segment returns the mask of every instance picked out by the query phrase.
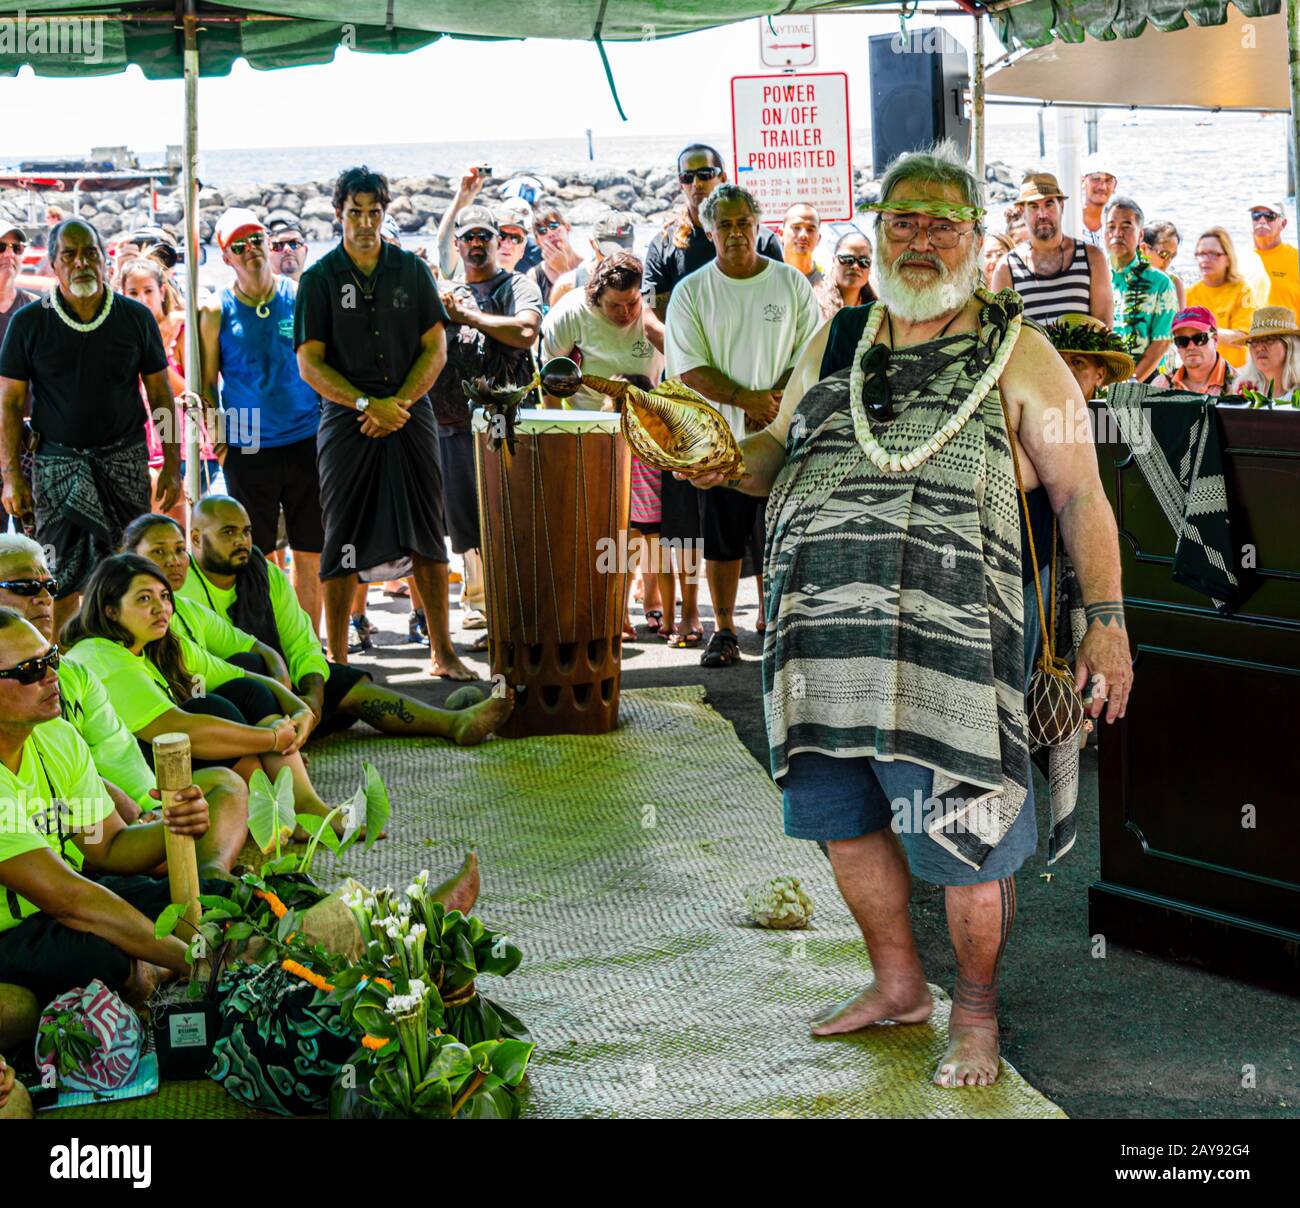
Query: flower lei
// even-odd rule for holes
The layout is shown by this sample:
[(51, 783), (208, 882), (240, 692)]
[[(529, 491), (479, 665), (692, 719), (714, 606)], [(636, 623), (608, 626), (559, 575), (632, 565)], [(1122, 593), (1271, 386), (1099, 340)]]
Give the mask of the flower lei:
[[(883, 303), (875, 303), (855, 351), (850, 374), (849, 401), (855, 436), (865, 455), (880, 471), (898, 473), (915, 469), (941, 450), (967, 423), (1002, 373), (1015, 347), (1022, 326), (1022, 316), (1018, 312), (1011, 317), (996, 355), (956, 412), (926, 441), (904, 454), (888, 452), (875, 438), (863, 404), (864, 371), (862, 367), (862, 357), (872, 345), (887, 312)], [(976, 295), (984, 304), (995, 302), (994, 296), (984, 289), (977, 289)]]
[(58, 317), (70, 328), (81, 333), (90, 333), (99, 328), (107, 319), (111, 311), (114, 293), (111, 289), (105, 288), (106, 301), (101, 311), (97, 317), (88, 323), (82, 323), (64, 311), (59, 296), (59, 290), (57, 286), (49, 293), (51, 307)]

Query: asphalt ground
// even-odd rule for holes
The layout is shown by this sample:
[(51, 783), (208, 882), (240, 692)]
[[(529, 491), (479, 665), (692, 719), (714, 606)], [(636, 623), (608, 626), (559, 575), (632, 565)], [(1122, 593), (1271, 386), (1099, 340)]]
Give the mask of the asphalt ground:
[[(1300, 1114), (1300, 1007), (1295, 998), (1110, 944), (1099, 958), (1087, 923), (1087, 888), (1099, 875), (1096, 749), (1084, 752), (1076, 846), (1055, 868), (1045, 864), (1046, 788), (1038, 779), (1040, 852), (1018, 874), (1018, 916), (1002, 969), (999, 1019), (1003, 1056), (1039, 1089), (1075, 1118), (1202, 1119), (1292, 1118)], [(704, 684), (710, 705), (731, 722), (741, 742), (766, 770), (768, 752), (761, 694), (761, 637), (752, 629), (758, 614), (754, 579), (742, 582), (737, 609), (743, 660), (727, 669), (702, 669), (698, 650), (676, 650), (645, 634), (639, 606), (633, 605), (641, 640), (624, 645), (622, 685), (626, 688)], [(429, 677), (427, 652), (406, 640), (409, 603), (385, 598), (373, 588), (367, 613), (381, 631), (370, 654), (353, 657), (385, 682), (433, 703), (441, 702), (457, 685)], [(916, 881), (912, 901), (913, 926), (928, 979), (951, 990), (955, 972), (941, 888)], [(479, 632), (459, 629), (462, 612), (453, 602), (453, 637), (465, 660), (487, 678), (487, 657), (464, 652)], [(707, 634), (713, 628), (707, 603), (701, 609)], [(810, 843), (809, 860), (824, 858)]]

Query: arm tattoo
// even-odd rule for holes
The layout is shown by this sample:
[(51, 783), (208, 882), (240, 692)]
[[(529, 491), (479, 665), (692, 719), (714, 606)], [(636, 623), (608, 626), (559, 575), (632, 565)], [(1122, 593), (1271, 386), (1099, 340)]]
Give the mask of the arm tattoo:
[(1097, 601), (1086, 606), (1085, 611), (1086, 623), (1090, 626), (1093, 621), (1099, 621), (1103, 627), (1110, 627), (1113, 621), (1115, 628), (1124, 629), (1125, 624), (1122, 600)]

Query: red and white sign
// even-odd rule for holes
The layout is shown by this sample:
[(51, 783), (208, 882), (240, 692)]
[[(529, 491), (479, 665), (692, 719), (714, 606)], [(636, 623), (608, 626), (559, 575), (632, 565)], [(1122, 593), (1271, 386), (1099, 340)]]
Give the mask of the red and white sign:
[(847, 73), (808, 73), (765, 76), (740, 76), (732, 78), (734, 181), (756, 197), (763, 209), (765, 223), (779, 223), (786, 210), (795, 203), (808, 203), (817, 209), (823, 221), (845, 221), (853, 218), (853, 177), (851, 164)]
[(816, 66), (817, 58), (815, 16), (809, 15), (798, 16), (776, 16), (759, 18), (760, 38), (760, 59), (763, 66), (771, 68), (800, 68)]

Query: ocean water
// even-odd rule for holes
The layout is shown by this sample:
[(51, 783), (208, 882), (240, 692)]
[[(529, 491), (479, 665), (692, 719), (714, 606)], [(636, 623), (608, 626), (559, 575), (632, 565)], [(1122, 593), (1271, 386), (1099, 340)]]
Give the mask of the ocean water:
[[(1195, 280), (1194, 241), (1202, 229), (1225, 225), (1241, 250), (1250, 247), (1248, 209), (1252, 204), (1286, 199), (1286, 115), (1254, 115), (1102, 111), (1098, 129), (1100, 149), (1113, 159), (1120, 191), (1135, 198), (1149, 217), (1171, 220), (1183, 234), (1183, 246), (1173, 268), (1187, 280)], [(595, 140), (595, 161), (588, 161), (585, 137), (569, 139), (205, 150), (200, 157), (200, 177), (211, 184), (327, 181), (345, 167), (364, 161), (392, 177), (426, 175), (458, 176), (468, 162), (489, 163), (498, 179), (521, 172), (553, 174), (595, 166), (607, 168), (667, 167), (685, 141), (702, 141), (717, 146), (729, 161), (731, 152), (729, 131), (686, 136), (610, 137)], [(986, 160), (1006, 162), (1015, 172), (1041, 165), (1054, 171), (1057, 152), (1054, 115), (1045, 116), (1045, 156), (1040, 160), (1036, 120), (1006, 121), (1007, 112), (996, 108), (986, 131)], [(854, 165), (870, 165), (870, 130), (865, 128), (852, 132)], [(637, 229), (636, 248), (641, 251), (656, 231), (647, 225)], [(1291, 223), (1284, 237), (1296, 241), (1295, 206), (1287, 204)], [(992, 229), (1001, 229), (1001, 215), (996, 207), (990, 216)], [(431, 237), (408, 237), (408, 245)]]

